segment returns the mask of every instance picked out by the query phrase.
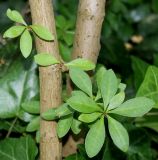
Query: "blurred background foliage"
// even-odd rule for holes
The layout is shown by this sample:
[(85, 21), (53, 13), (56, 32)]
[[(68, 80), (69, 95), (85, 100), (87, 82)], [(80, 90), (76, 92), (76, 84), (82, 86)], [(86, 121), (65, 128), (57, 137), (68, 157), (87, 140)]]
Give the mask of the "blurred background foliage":
[[(93, 159), (98, 160), (150, 160), (154, 160), (158, 159), (158, 150), (157, 152), (158, 143), (158, 73), (158, 0), (107, 0), (106, 9), (106, 17), (103, 24), (101, 39), (101, 51), (98, 59), (98, 63), (104, 65), (108, 68), (112, 68), (127, 86), (126, 93), (128, 98), (136, 96), (146, 96), (152, 98), (156, 103), (155, 108), (143, 118), (129, 119), (122, 119), (122, 121), (128, 130), (130, 135), (130, 147), (128, 153), (123, 153), (116, 148), (111, 142), (108, 135), (104, 147), (98, 156)], [(38, 157), (37, 148), (39, 140), (38, 126), (35, 130), (28, 131), (27, 128), (28, 123), (38, 116), (35, 114), (29, 114), (22, 109), (21, 104), (24, 102), (32, 100), (39, 100), (39, 87), (37, 66), (34, 64), (31, 56), (26, 60), (21, 56), (17, 39), (13, 40), (6, 40), (2, 38), (3, 32), (13, 24), (5, 15), (7, 8), (15, 9), (21, 12), (27, 21), (27, 22), (31, 24), (31, 17), (28, 2), (24, 0), (0, 0), (0, 140), (0, 150), (11, 156), (10, 151), (6, 149), (8, 144), (16, 144), (24, 147), (26, 141), (31, 149), (26, 149), (29, 159), (33, 160)], [(73, 44), (73, 39), (75, 31), (75, 25), (77, 10), (78, 0), (53, 0), (54, 5), (57, 31), (61, 56), (63, 57), (64, 61), (69, 61), (71, 58), (71, 52)], [(85, 153), (83, 145), (78, 145), (78, 153), (77, 153), (66, 158), (66, 160), (70, 160), (77, 159), (81, 160), (88, 159)], [(21, 160), (17, 152), (14, 147), (16, 160)], [(1, 160), (10, 160), (4, 158), (0, 151)], [(5, 137), (12, 137), (14, 138), (5, 139)], [(26, 159), (24, 154), (22, 159)], [(35, 47), (34, 46), (33, 55), (35, 51)]]

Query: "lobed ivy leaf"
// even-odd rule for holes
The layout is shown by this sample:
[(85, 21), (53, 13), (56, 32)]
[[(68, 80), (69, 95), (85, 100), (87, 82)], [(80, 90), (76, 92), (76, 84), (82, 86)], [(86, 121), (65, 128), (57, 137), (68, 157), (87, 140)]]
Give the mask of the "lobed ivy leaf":
[(126, 152), (128, 150), (129, 144), (129, 138), (128, 134), (126, 130), (121, 123), (120, 123), (111, 117), (109, 116), (107, 116), (108, 120), (108, 126), (110, 135), (114, 143), (118, 148), (124, 152)]
[(21, 23), (27, 26), (27, 25), (22, 16), (18, 11), (14, 10), (8, 9), (6, 15), (7, 13), (8, 18), (13, 21), (19, 23)]
[(34, 58), (36, 63), (42, 66), (47, 66), (60, 63), (57, 59), (50, 54), (48, 53), (41, 53), (34, 56)]
[(40, 116), (38, 116), (36, 117), (30, 121), (31, 122), (27, 125), (26, 130), (28, 132), (33, 132), (39, 130), (40, 124)]
[(22, 34), (26, 27), (22, 26), (14, 26), (10, 27), (7, 31), (6, 30), (3, 36), (3, 38), (14, 38), (20, 36)]
[(101, 112), (103, 111), (102, 108), (95, 103), (95, 101), (94, 101), (89, 97), (85, 95), (79, 94), (81, 95), (75, 96), (70, 97), (67, 101), (68, 105), (69, 105), (75, 110), (82, 113), (90, 113), (99, 111)]
[(112, 110), (108, 111), (109, 113), (113, 113), (124, 116), (131, 117), (140, 117), (142, 116), (146, 113), (150, 111), (154, 105), (154, 101), (148, 98), (144, 97), (138, 97), (136, 98), (135, 98), (128, 100), (122, 104), (118, 107)]
[(33, 114), (39, 114), (40, 112), (40, 102), (38, 101), (27, 101), (29, 102), (25, 102), (21, 104), (22, 109), (27, 112)]
[(65, 66), (70, 67), (70, 68), (73, 67), (79, 68), (86, 71), (91, 70), (93, 70), (95, 68), (95, 64), (88, 60), (82, 58), (78, 58), (78, 59), (73, 60), (70, 62), (65, 64)]
[(69, 116), (63, 117), (58, 121), (57, 128), (57, 133), (59, 138), (61, 138), (65, 136), (67, 134), (71, 127), (73, 119), (72, 115), (67, 115)]
[(70, 77), (74, 84), (80, 89), (86, 93), (91, 97), (92, 97), (92, 85), (91, 81), (89, 77), (85, 72), (78, 68), (70, 68), (69, 73), (70, 73)]
[(28, 30), (25, 30), (23, 34), (21, 35), (20, 42), (20, 49), (22, 53), (22, 55), (26, 58), (29, 56), (32, 50), (32, 38)]
[(45, 27), (38, 25), (31, 25), (30, 27), (32, 28), (33, 32), (35, 32), (36, 35), (40, 37), (40, 38), (45, 40), (50, 41), (54, 40), (54, 37), (50, 31)]
[(90, 158), (91, 158), (98, 154), (98, 153), (101, 149), (104, 143), (105, 139), (105, 130), (104, 121), (104, 117), (102, 117), (102, 118), (97, 121), (97, 122), (92, 125), (85, 139), (85, 148), (87, 153)]
[(77, 135), (78, 134), (80, 133), (81, 129), (81, 122), (76, 119), (73, 119), (71, 127), (72, 132)]

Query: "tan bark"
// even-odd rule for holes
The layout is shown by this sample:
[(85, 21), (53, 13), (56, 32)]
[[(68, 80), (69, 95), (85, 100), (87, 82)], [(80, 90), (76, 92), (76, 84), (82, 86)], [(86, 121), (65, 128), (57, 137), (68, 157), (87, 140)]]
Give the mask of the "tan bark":
[[(52, 54), (58, 59), (59, 59), (59, 51), (57, 41), (54, 16), (52, 2), (51, 0), (29, 0), (31, 11), (32, 16), (33, 24), (38, 24), (47, 27), (55, 37), (55, 40), (51, 42), (47, 42), (42, 40), (38, 38), (36, 38), (36, 47), (38, 52), (46, 52)], [(40, 76), (40, 97), (41, 113), (47, 110), (52, 107), (57, 107), (61, 102), (61, 71), (59, 66), (57, 65), (53, 65), (55, 66), (45, 67), (41, 67), (39, 68)], [(56, 123), (51, 121), (52, 122), (45, 121), (41, 119), (40, 126), (40, 132), (41, 136), (40, 143), (40, 160), (60, 160), (61, 158), (61, 144), (58, 139), (56, 131)]]
[[(90, 60), (95, 63), (97, 62), (98, 54), (99, 56), (100, 46), (100, 37), (102, 25), (104, 19), (105, 13), (105, 6), (106, 0), (80, 0), (79, 2), (77, 20), (76, 25), (76, 29), (73, 47), (72, 58), (75, 59), (80, 57), (83, 58)], [(83, 141), (82, 137), (81, 137), (76, 140), (70, 135), (66, 144), (64, 145), (63, 150), (63, 156), (66, 156), (70, 154), (75, 153), (77, 148), (76, 146), (78, 143), (82, 143)], [(71, 85), (71, 83), (68, 76), (68, 82), (67, 84), (68, 88), (72, 90)]]

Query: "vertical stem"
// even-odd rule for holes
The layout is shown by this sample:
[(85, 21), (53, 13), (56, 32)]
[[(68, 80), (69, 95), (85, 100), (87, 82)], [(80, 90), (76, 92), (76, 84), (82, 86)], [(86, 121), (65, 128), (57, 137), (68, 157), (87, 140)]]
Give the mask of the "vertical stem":
[[(55, 40), (51, 42), (47, 42), (42, 40), (38, 38), (36, 38), (36, 46), (38, 53), (42, 52), (46, 52), (51, 54), (57, 58), (58, 60), (59, 58), (59, 52), (56, 34), (54, 15), (53, 11), (52, 2), (51, 0), (29, 0), (31, 11), (33, 24), (36, 24), (44, 26), (48, 28), (55, 37)], [(61, 102), (61, 72), (60, 67), (59, 65), (55, 65), (53, 66), (45, 67), (41, 67), (39, 68), (40, 76), (40, 103), (41, 107), (40, 112), (42, 113), (49, 109), (50, 108), (59, 106)], [(51, 121), (49, 122), (41, 119), (40, 126), (40, 133), (41, 137), (40, 142), (40, 160), (60, 160), (61, 158), (61, 144), (57, 136), (56, 129), (56, 123)]]

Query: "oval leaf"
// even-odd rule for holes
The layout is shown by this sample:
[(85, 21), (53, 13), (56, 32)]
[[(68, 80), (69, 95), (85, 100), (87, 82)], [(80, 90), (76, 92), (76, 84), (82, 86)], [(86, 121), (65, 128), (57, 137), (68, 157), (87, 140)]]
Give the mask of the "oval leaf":
[(122, 104), (117, 108), (113, 109), (114, 110), (109, 111), (109, 113), (113, 113), (124, 116), (131, 117), (139, 117), (143, 116), (143, 115), (151, 110), (154, 105), (154, 101), (151, 100), (151, 99), (144, 97), (138, 97), (136, 98), (135, 98), (128, 100)]
[(88, 60), (81, 58), (77, 58), (79, 59), (76, 59), (66, 64), (65, 65), (65, 66), (70, 67), (76, 67), (86, 71), (91, 70), (93, 70), (95, 68), (95, 64)]
[(81, 129), (80, 125), (81, 127), (81, 122), (75, 119), (73, 119), (71, 127), (72, 132), (77, 135), (78, 134), (80, 133)]
[(35, 33), (36, 35), (37, 33), (37, 37), (38, 36), (42, 39), (50, 41), (54, 40), (54, 37), (49, 30), (45, 27), (38, 25), (32, 25), (30, 26)]
[(105, 130), (104, 121), (104, 117), (102, 117), (102, 118), (92, 125), (86, 137), (85, 142), (85, 148), (87, 153), (89, 157), (93, 157), (98, 154), (98, 153), (101, 149), (104, 143), (105, 139)]
[(37, 117), (32, 120), (31, 121), (27, 126), (26, 131), (29, 132), (33, 132), (39, 129), (40, 123), (40, 116)]
[(26, 58), (30, 55), (32, 48), (32, 38), (28, 30), (25, 30), (20, 39), (20, 49), (22, 53), (22, 55)]
[(81, 95), (75, 96), (74, 96), (68, 99), (67, 101), (68, 105), (69, 105), (75, 110), (82, 113), (90, 113), (99, 111), (103, 111), (102, 110), (92, 99), (85, 95), (79, 94)]
[(92, 85), (91, 81), (89, 77), (85, 72), (78, 68), (70, 68), (70, 77), (74, 84), (80, 89), (86, 93), (90, 96), (92, 97)]
[(7, 31), (6, 30), (3, 36), (3, 38), (14, 38), (20, 36), (25, 29), (25, 27), (23, 26), (12, 26), (14, 27), (10, 27)]
[(34, 58), (36, 63), (42, 66), (47, 66), (60, 63), (59, 61), (50, 54), (46, 53), (41, 53), (34, 56)]
[(108, 126), (110, 135), (114, 143), (118, 148), (124, 152), (126, 152), (128, 150), (129, 144), (129, 137), (127, 132), (125, 128), (124, 128), (122, 124), (117, 121), (109, 116), (107, 117), (108, 119)]

